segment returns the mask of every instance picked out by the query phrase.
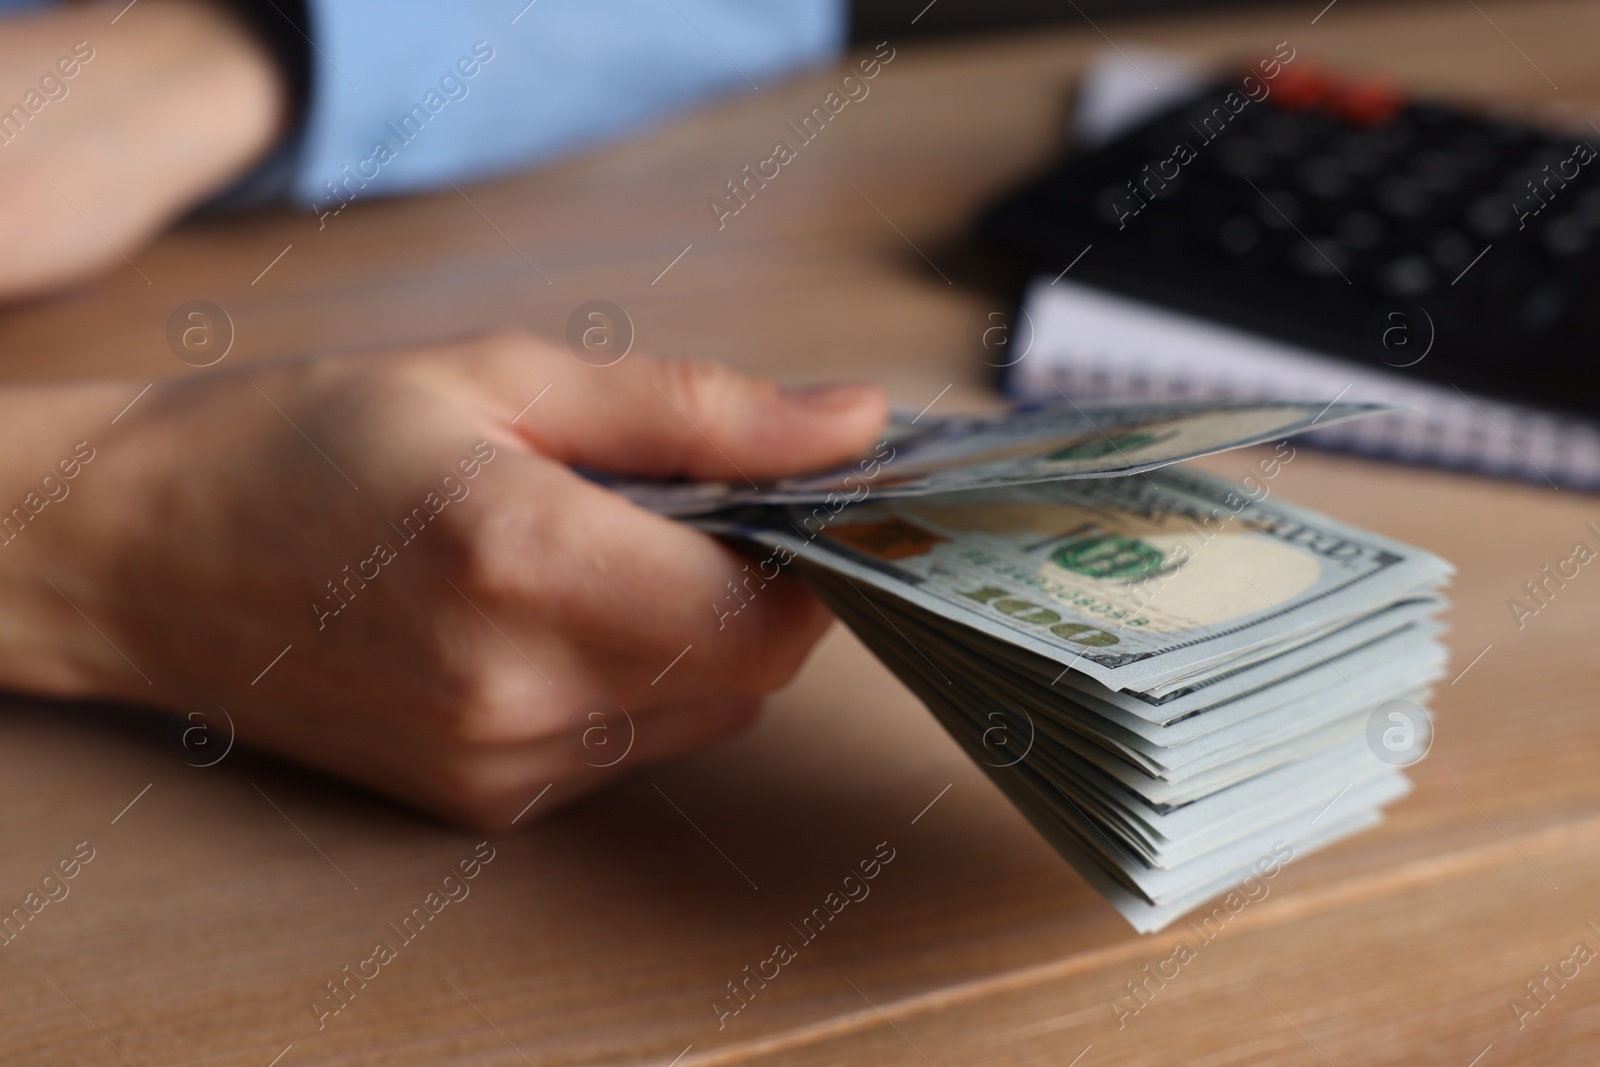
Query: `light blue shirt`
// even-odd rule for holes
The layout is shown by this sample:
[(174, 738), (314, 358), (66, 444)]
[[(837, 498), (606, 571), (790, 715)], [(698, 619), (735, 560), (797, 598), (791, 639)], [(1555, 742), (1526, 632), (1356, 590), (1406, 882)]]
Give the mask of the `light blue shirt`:
[[(798, 68), (827, 61), (842, 49), (846, 26), (844, 0), (405, 0), (308, 0), (310, 51), (309, 94), (301, 121), (267, 166), (249, 182), (255, 195), (285, 195), (296, 205), (323, 212), (355, 199), (430, 187), (553, 160), (642, 127), (717, 94), (763, 88)], [(30, 0), (0, 0), (0, 12), (38, 6)]]

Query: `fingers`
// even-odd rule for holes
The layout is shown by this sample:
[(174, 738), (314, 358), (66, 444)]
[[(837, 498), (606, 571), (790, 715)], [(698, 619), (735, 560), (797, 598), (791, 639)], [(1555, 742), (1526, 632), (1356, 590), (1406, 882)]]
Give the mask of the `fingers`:
[[(845, 463), (868, 449), (887, 420), (887, 402), (880, 389), (859, 383), (791, 390), (708, 361), (665, 360), (635, 353), (608, 367), (590, 366), (562, 350), (516, 335), (498, 335), (479, 342), (474, 356), (445, 363), (473, 376), (490, 392), (496, 410), (540, 452), (565, 463), (639, 475), (725, 481), (762, 481)], [(524, 403), (537, 394), (540, 400), (517, 416)]]
[(751, 725), (759, 712), (759, 699), (741, 694), (711, 693), (689, 700), (628, 709), (602, 700), (594, 703), (605, 707), (603, 724), (595, 725), (575, 710), (560, 731), (519, 745), (477, 745), (399, 732), (369, 734), (363, 738), (320, 735), (316, 746), (305, 746), (303, 736), (266, 740), (265, 745), (301, 761), (356, 780), (411, 807), (424, 809), (456, 823), (488, 830), (530, 823), (555, 811), (568, 802), (653, 763), (664, 761), (730, 737)]
[[(609, 714), (605, 745), (585, 744), (583, 729), (573, 722), (560, 736), (520, 746), (472, 748), (451, 753), (439, 780), (447, 785), (432, 806), (454, 820), (489, 829), (525, 824), (555, 812), (566, 802), (650, 765), (695, 751), (739, 733), (756, 721), (760, 699), (740, 694), (715, 694), (691, 700)], [(540, 798), (525, 818), (517, 818), (536, 796)], [(538, 796), (547, 785), (551, 787), (547, 795)]]
[[(827, 616), (799, 581), (781, 571), (775, 561), (743, 556), (703, 533), (645, 511), (607, 490), (580, 481), (573, 487), (550, 535), (555, 551), (603, 562), (606, 586), (545, 575), (544, 590), (561, 609), (572, 633), (587, 638), (589, 646), (606, 658), (633, 657), (664, 674), (654, 684), (658, 689), (676, 674), (716, 676), (734, 690), (762, 693), (787, 683), (825, 627)], [(668, 672), (668, 662), (683, 656)]]
[(462, 645), (481, 656), (476, 672), (484, 679), (466, 735), (480, 741), (518, 742), (551, 730), (551, 711), (602, 694), (624, 703), (686, 697), (712, 689), (759, 695), (788, 683), (831, 619), (804, 587), (771, 561), (742, 557), (703, 533), (654, 515), (540, 457), (510, 456), (497, 492), (467, 499), (480, 513), (465, 520), (482, 530), (480, 543), (457, 581), (474, 608), (461, 612)]

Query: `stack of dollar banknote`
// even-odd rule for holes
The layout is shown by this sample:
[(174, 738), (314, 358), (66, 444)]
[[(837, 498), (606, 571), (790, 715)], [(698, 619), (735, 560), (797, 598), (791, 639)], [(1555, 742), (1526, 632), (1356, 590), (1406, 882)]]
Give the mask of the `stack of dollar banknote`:
[[(767, 563), (798, 573), (915, 694), (1056, 850), (1140, 931), (1156, 930), (1260, 871), (1372, 826), (1409, 785), (1400, 768), (1426, 750), (1428, 689), (1446, 670), (1438, 613), (1451, 566), (1426, 552), (1335, 521), (1280, 499), (1275, 480), (1296, 454), (1286, 439), (1299, 432), (1383, 411), (1371, 405), (1273, 403), (1056, 408), (894, 425), (872, 454), (847, 468), (765, 486), (619, 484), (635, 501), (732, 539)], [(1227, 480), (1175, 463), (1247, 444), (1268, 446), (1240, 458), (1239, 480)]]

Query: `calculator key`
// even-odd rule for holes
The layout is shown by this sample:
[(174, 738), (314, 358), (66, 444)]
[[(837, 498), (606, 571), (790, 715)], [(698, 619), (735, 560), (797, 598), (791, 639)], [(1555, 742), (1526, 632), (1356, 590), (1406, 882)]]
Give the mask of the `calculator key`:
[(1283, 67), (1273, 82), (1271, 99), (1280, 107), (1292, 112), (1305, 111), (1326, 99), (1334, 87), (1333, 79), (1315, 68), (1302, 64), (1292, 67)]
[(1587, 226), (1600, 227), (1600, 188), (1591, 188), (1580, 194), (1577, 200), (1577, 212)]
[(1409, 177), (1392, 177), (1383, 180), (1379, 185), (1378, 202), (1389, 213), (1402, 218), (1417, 218), (1426, 214), (1433, 205), (1433, 198), (1421, 182)]
[(1269, 115), (1261, 121), (1259, 136), (1262, 147), (1270, 154), (1285, 157), (1299, 154), (1309, 138), (1308, 117), (1279, 113)]
[(1339, 236), (1343, 243), (1359, 251), (1368, 251), (1378, 246), (1387, 234), (1382, 220), (1377, 214), (1369, 211), (1354, 211), (1345, 216), (1339, 227)]
[(1525, 199), (1535, 204), (1533, 191), (1535, 187), (1526, 168), (1519, 167), (1504, 176), (1497, 189), (1498, 196), (1508, 200)]
[(1416, 124), (1409, 114), (1403, 113), (1394, 120), (1371, 131), (1371, 135), (1384, 151), (1391, 154), (1397, 154), (1410, 150), (1415, 146), (1419, 133)]
[(1277, 230), (1291, 229), (1298, 223), (1302, 213), (1299, 200), (1289, 191), (1279, 190), (1264, 191), (1264, 198), (1258, 198), (1257, 203), (1258, 218), (1268, 227)]
[(1120, 224), (1121, 217), (1131, 209), (1126, 202), (1131, 200), (1131, 195), (1125, 186), (1108, 185), (1101, 188), (1093, 199), (1093, 209), (1096, 216), (1104, 223), (1115, 226)]
[(1381, 269), (1378, 276), (1379, 287), (1391, 295), (1416, 297), (1425, 294), (1433, 287), (1435, 280), (1435, 271), (1423, 257), (1413, 254), (1396, 259)]
[(1454, 142), (1452, 153), (1459, 164), (1466, 171), (1475, 173), (1489, 170), (1501, 160), (1501, 150), (1493, 137), (1481, 131), (1469, 131), (1461, 136)]
[(1434, 193), (1446, 193), (1454, 191), (1461, 185), (1464, 174), (1460, 159), (1453, 154), (1437, 151), (1421, 153), (1414, 163), (1415, 176), (1422, 186)]
[(1252, 141), (1244, 139), (1231, 139), (1217, 148), (1217, 166), (1225, 173), (1235, 177), (1257, 180), (1265, 176), (1271, 169), (1271, 162), (1262, 150)]
[(1466, 218), (1469, 229), (1474, 235), (1484, 239), (1492, 239), (1503, 235), (1512, 229), (1514, 217), (1510, 201), (1500, 196), (1484, 196), (1475, 201), (1468, 210)]
[(1335, 241), (1327, 237), (1311, 240), (1300, 240), (1295, 243), (1290, 254), (1291, 261), (1295, 267), (1304, 273), (1320, 277), (1340, 277), (1349, 266), (1349, 254)]
[(1243, 255), (1251, 251), (1259, 244), (1261, 235), (1259, 225), (1251, 219), (1243, 216), (1235, 216), (1224, 223), (1218, 234), (1218, 242), (1225, 251), (1232, 255)]
[(1329, 146), (1331, 151), (1347, 171), (1360, 174), (1373, 175), (1380, 173), (1386, 169), (1390, 151), (1383, 138), (1367, 131), (1343, 133), (1335, 137)]
[(1400, 111), (1403, 103), (1401, 96), (1392, 86), (1378, 82), (1344, 83), (1336, 89), (1326, 106), (1341, 118), (1358, 126), (1378, 126), (1390, 120)]
[(1553, 283), (1544, 283), (1535, 289), (1523, 300), (1519, 309), (1519, 320), (1526, 331), (1538, 333), (1545, 332), (1557, 324), (1569, 307), (1568, 297), (1561, 287)]
[(1343, 197), (1350, 191), (1351, 183), (1346, 171), (1336, 160), (1326, 157), (1316, 157), (1305, 162), (1298, 170), (1298, 186), (1311, 195), (1327, 199)]
[(1435, 265), (1442, 271), (1453, 275), (1467, 267), (1476, 251), (1465, 236), (1455, 230), (1445, 230), (1435, 235), (1431, 242), (1430, 257)]
[(1544, 227), (1541, 236), (1544, 247), (1554, 255), (1565, 258), (1577, 255), (1587, 250), (1592, 244), (1592, 231), (1575, 215), (1566, 215), (1556, 218)]

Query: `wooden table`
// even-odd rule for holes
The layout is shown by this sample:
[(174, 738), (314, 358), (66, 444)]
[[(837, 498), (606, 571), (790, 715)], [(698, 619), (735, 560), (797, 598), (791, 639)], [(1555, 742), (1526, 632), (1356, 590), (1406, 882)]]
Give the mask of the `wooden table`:
[[(1302, 453), (1277, 482), (1285, 496), (1441, 553), (1460, 566), (1451, 638), (1459, 677), (1437, 694), (1438, 744), (1414, 774), (1420, 788), (1376, 831), (1295, 864), (1120, 1029), (1109, 1005), (1182, 935), (1136, 936), (1022, 821), (888, 672), (838, 629), (751, 734), (711, 752), (643, 773), (587, 805), (503, 841), (472, 886), (319, 1032), (312, 1005), (477, 842), (330, 781), (241, 750), (204, 770), (178, 760), (159, 721), (124, 712), (10, 702), (0, 720), (0, 901), (8, 909), (85, 840), (95, 857), (0, 955), (0, 1060), (8, 1063), (159, 1064), (898, 1064), (1590, 1064), (1600, 1043), (1600, 962), (1580, 968), (1520, 1030), (1507, 1003), (1582, 943), (1600, 945), (1600, 726), (1594, 700), (1600, 576), (1586, 571), (1520, 631), (1505, 601), (1569, 550), (1600, 503), (1575, 494)], [(975, 43), (903, 44), (871, 89), (719, 232), (705, 202), (823, 97), (839, 72), (823, 72), (688, 116), (642, 138), (542, 172), (420, 199), (358, 205), (326, 224), (283, 212), (188, 224), (134, 260), (90, 289), (0, 313), (0, 371), (13, 378), (196, 373), (168, 353), (164, 323), (181, 301), (208, 298), (227, 309), (238, 332), (231, 363), (294, 351), (378, 345), (507, 323), (558, 335), (579, 302), (606, 297), (629, 309), (642, 347), (707, 355), (796, 380), (868, 374), (918, 408), (949, 386), (941, 410), (991, 402), (965, 326), (996, 299), (968, 285), (956, 238), (976, 205), (1052, 152), (1075, 69), (1105, 39), (1090, 27)], [(1319, 3), (1105, 28), (1117, 45), (1153, 44), (1250, 57), (1287, 38), (1303, 54), (1441, 92), (1535, 103), (1600, 99), (1600, 9), (1575, 3), (1363, 5), (1347, 0), (1312, 21)], [(721, 1030), (710, 1006), (882, 841), (896, 855), (873, 885)], [(1236, 455), (1210, 464), (1226, 474), (1249, 463)]]

